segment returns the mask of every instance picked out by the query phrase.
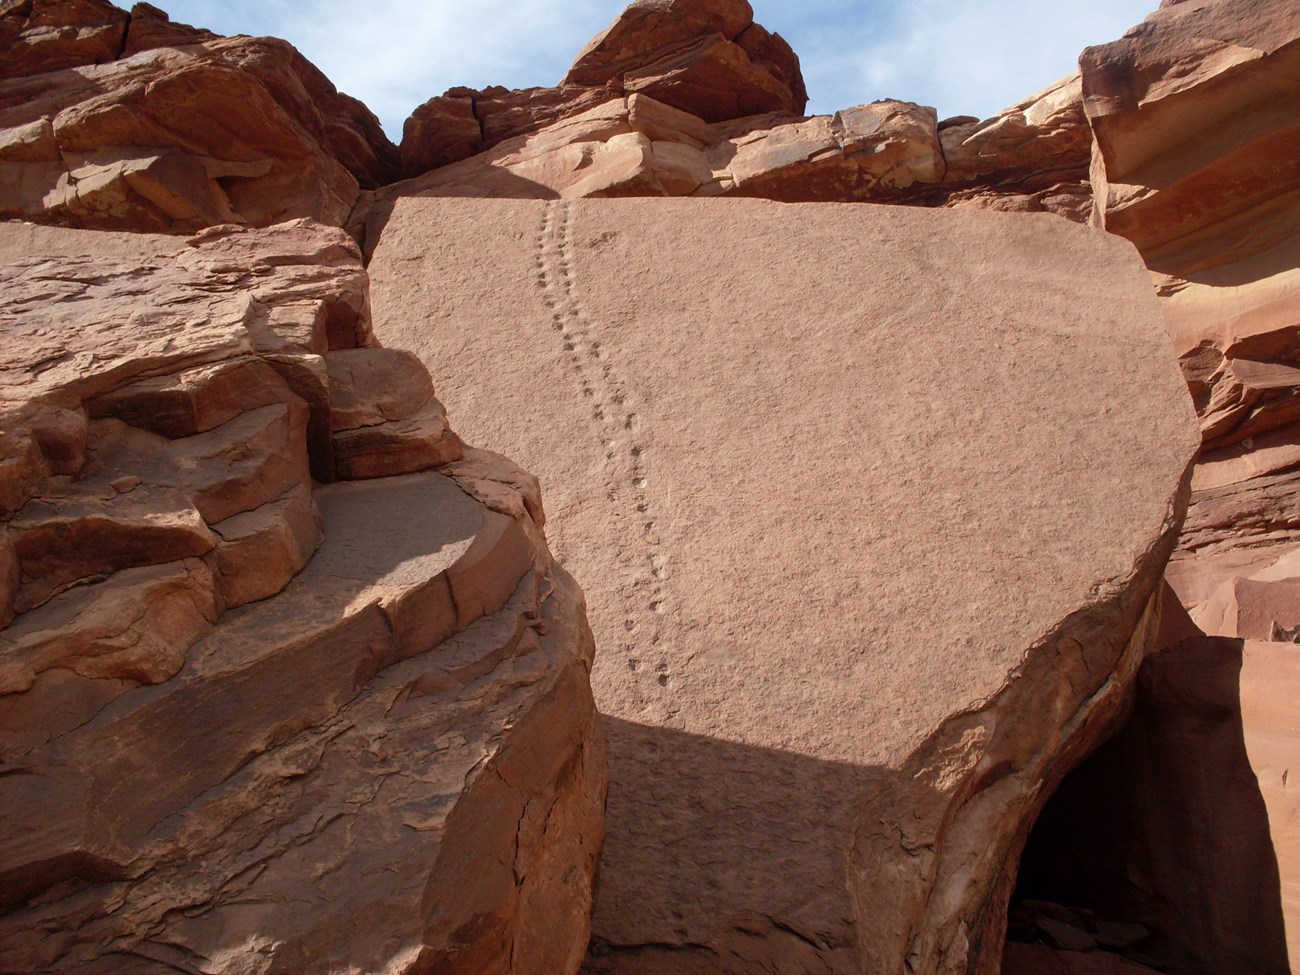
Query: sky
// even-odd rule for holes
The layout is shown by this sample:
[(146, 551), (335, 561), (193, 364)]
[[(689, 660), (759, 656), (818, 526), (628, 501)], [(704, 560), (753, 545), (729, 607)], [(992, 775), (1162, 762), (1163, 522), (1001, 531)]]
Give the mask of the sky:
[[(1159, 4), (1154, 0), (751, 0), (757, 22), (789, 41), (800, 58), (810, 98), (808, 114), (823, 114), (882, 98), (894, 98), (934, 106), (942, 118), (955, 115), (991, 116), (1074, 71), (1082, 48), (1116, 39)], [(267, 34), (288, 39), (329, 76), (339, 89), (362, 100), (377, 114), (390, 138), (399, 142), (403, 121), (417, 105), (453, 86), (518, 88), (556, 85), (581, 47), (614, 19), (628, 0), (476, 0), (472, 5), (461, 0), (231, 0), (155, 0), (175, 20), (227, 34)]]

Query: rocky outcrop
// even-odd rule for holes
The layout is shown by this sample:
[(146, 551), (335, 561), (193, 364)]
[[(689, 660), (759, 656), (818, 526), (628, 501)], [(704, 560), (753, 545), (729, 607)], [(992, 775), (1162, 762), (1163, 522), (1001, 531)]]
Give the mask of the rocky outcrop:
[[(1214, 3), (1176, 6), (1160, 11), (1118, 43), (1085, 51), (1082, 61), (1087, 111), (1097, 137), (1092, 179), (1098, 190), (1098, 218), (1108, 230), (1134, 240), (1157, 279), (1167, 318), (1202, 420), (1207, 451), (1233, 448), (1291, 423), (1296, 415), (1293, 334), (1298, 286), (1295, 197), (1300, 188), (1295, 149), (1300, 145), (1300, 87), (1300, 13), (1288, 2), (1244, 3), (1222, 0)], [(1222, 472), (1226, 456), (1216, 453), (1206, 458)]]
[(802, 117), (806, 98), (797, 58), (783, 40), (755, 24), (746, 0), (711, 3), (689, 0), (643, 0), (630, 6), (608, 30), (588, 44), (560, 86), (516, 91), (455, 89), (422, 105), (406, 123), (402, 147), (404, 182), (380, 192), (380, 221), (394, 195), (519, 198), (738, 195), (792, 202), (892, 202), (932, 206), (957, 205), (1028, 212), (1049, 211), (1083, 223), (1092, 209), (1088, 176), (1091, 136), (1082, 107), (1079, 78), (1074, 75), (989, 120), (937, 120), (933, 108), (886, 99), (826, 116)]
[(576, 971), (587, 940), (592, 879), (602, 834), (604, 758), (588, 680), (593, 648), (578, 587), (549, 558), (536, 480), (499, 456), (462, 447), (417, 359), (372, 343), (367, 276), (353, 242), (339, 230), (301, 219), (259, 231), (220, 226), (188, 239), (6, 225), (0, 233), (0, 328), (6, 337), (0, 373), (0, 966), (12, 973), (327, 972), (555, 973)]
[[(1300, 284), (1300, 13), (1291, 2), (1220, 0), (1207, 3), (1167, 4), (1118, 42), (1085, 51), (1081, 61), (1086, 109), (1096, 137), (1092, 169), (1099, 223), (1137, 244), (1155, 280), (1169, 329), (1201, 420), (1203, 450), (1196, 469), (1187, 525), (1167, 577), (1221, 656), (1233, 646), (1230, 696), (1238, 700), (1247, 751), (1267, 805), (1280, 876), (1284, 919), (1294, 967), (1300, 926), (1300, 856), (1294, 834), (1295, 808), (1285, 781), (1296, 752), (1293, 707), (1278, 704), (1300, 675), (1300, 660), (1290, 646), (1300, 620), (1300, 409), (1300, 356), (1295, 343)], [(1259, 909), (1235, 939), (1218, 938), (1210, 950), (1193, 931), (1184, 939), (1199, 956), (1183, 963), (1187, 971), (1224, 970), (1223, 944), (1244, 952), (1268, 944), (1272, 914)], [(1215, 781), (1190, 806), (1203, 814), (1222, 787)], [(1213, 667), (1203, 659), (1193, 680), (1200, 687)], [(1216, 820), (1211, 835), (1241, 833)], [(1251, 970), (1287, 970), (1284, 959), (1270, 968), (1256, 963)], [(1203, 925), (1211, 938), (1222, 933), (1214, 923)], [(1241, 869), (1230, 861), (1225, 872), (1241, 876)], [(1204, 887), (1206, 870), (1198, 870), (1196, 884)], [(1227, 901), (1248, 906), (1248, 896)]]
[[(600, 101), (585, 94), (579, 102), (564, 88), (517, 92), (521, 132), (475, 155), (470, 95), (440, 98), (420, 108), (407, 126), (439, 126), (449, 142), (436, 150), (448, 164), (364, 196), (348, 226), (363, 241), (378, 236), (395, 200), (404, 196), (563, 199), (639, 196), (756, 197), (789, 202), (887, 202), (933, 206), (965, 206), (1021, 212), (1052, 212), (1083, 223), (1092, 209), (1087, 177), (1090, 140), (1080, 101), (1078, 79), (1072, 77), (991, 120), (939, 125), (932, 108), (888, 100), (813, 118), (767, 115), (714, 124), (641, 93), (622, 96), (600, 88)], [(583, 109), (531, 132), (523, 95), (544, 112), (552, 108)]]
[[(1282, 923), (1297, 931), (1292, 699), (1300, 618), (1300, 354), (1295, 347), (1299, 26), (1284, 0), (1171, 2), (1120, 41), (1084, 53), (1080, 72), (982, 122), (891, 99), (810, 118), (797, 57), (741, 0), (639, 0), (588, 46), (556, 88), (448, 90), (409, 118), (399, 156), (373, 118), (283, 42), (196, 31), (143, 2), (127, 12), (101, 0), (0, 1), (0, 218), (195, 236), (114, 235), (8, 223), (0, 234), (0, 970), (18, 973), (572, 973), (585, 964), (606, 779), (591, 677), (615, 760), (589, 975), (898, 972), (941, 974), (1281, 971)], [(1013, 897), (1022, 847), (1068, 806), (1055, 873), (1103, 894), (1100, 908)], [(548, 552), (537, 480), (451, 432), (441, 395), (474, 439), (522, 458), (546, 479), (556, 553), (592, 587), (597, 661), (580, 592)], [(1130, 246), (1041, 214), (1094, 221), (1135, 244), (1151, 272), (1202, 423), (1198, 439)], [(1159, 632), (1173, 601), (1158, 583), (1181, 520), (1196, 443), (1192, 506), (1168, 577), (1200, 627), (1175, 647)], [(1123, 728), (1039, 814), (1065, 775), (1126, 720)], [(341, 225), (374, 257), (376, 320), (361, 256)], [(958, 213), (824, 205), (894, 202)]]
[(498, 86), (482, 90), (455, 88), (421, 105), (405, 123), (401, 148), (403, 176), (409, 178), (487, 151), (508, 140), (527, 136), (608, 102), (639, 94), (712, 123), (767, 113), (801, 113), (808, 101), (797, 56), (784, 40), (755, 23), (748, 0), (637, 0), (603, 33), (589, 43), (558, 87), (511, 90)]
[(640, 93), (714, 123), (768, 112), (801, 113), (807, 100), (797, 57), (784, 40), (754, 25), (752, 7), (744, 0), (637, 0), (580, 52), (562, 84), (600, 86), (615, 83), (627, 93)]
[(587, 585), (598, 647), (593, 681), (610, 743), (611, 788), (590, 972), (996, 972), (1016, 858), (1039, 807), (1061, 776), (1112, 729), (1154, 630), (1156, 588), (1178, 528), (1197, 430), (1146, 276), (1129, 244), (1049, 216), (718, 200), (483, 201), (399, 197), (369, 264), (381, 341), (419, 353), (474, 440), (522, 457), (546, 483), (554, 549)]
[(128, 14), (101, 0), (26, 0), (4, 4), (0, 40), (5, 68), (0, 74), (0, 217), (93, 228), (186, 233), (223, 222), (260, 226), (304, 216), (335, 225), (344, 223), (361, 189), (377, 186), (398, 176), (398, 157), (373, 115), (355, 100), (343, 95), (287, 42), (268, 38), (223, 38), (169, 22), (161, 11), (141, 3)]
[(1080, 77), (1077, 72), (993, 117), (981, 122), (960, 119), (942, 123), (939, 133), (946, 169), (943, 190), (946, 205), (971, 205), (1012, 212), (1051, 212), (1084, 223), (1092, 211), (1092, 193), (1088, 175), (1092, 137), (1083, 109)]
[(1087, 50), (1081, 60), (1086, 109), (1097, 138), (1092, 169), (1100, 223), (1137, 244), (1156, 282), (1170, 331), (1201, 419), (1204, 450), (1195, 474), (1193, 508), (1169, 578), (1185, 603), (1209, 632), (1267, 639), (1273, 623), (1289, 627), (1298, 613), (1291, 591), (1274, 575), (1300, 543), (1296, 482), (1300, 452), (1295, 308), (1300, 304), (1300, 168), (1300, 12), (1290, 2), (1170, 4), (1116, 43)]
[(436, 168), (468, 158), (490, 149), (506, 140), (531, 133), (600, 105), (619, 94), (605, 87), (568, 86), (514, 90), (496, 86), (481, 91), (467, 88), (455, 88), (422, 104), (405, 122), (400, 150), (403, 178), (414, 177)]

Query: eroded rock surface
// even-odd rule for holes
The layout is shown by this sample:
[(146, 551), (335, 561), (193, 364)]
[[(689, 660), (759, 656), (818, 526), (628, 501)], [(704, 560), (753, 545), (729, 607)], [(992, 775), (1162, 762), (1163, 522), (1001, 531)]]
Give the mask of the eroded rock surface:
[(373, 188), (398, 176), (398, 154), (369, 110), (337, 89), (287, 42), (271, 38), (224, 38), (168, 22), (165, 13), (141, 3), (129, 14), (102, 0), (26, 0), (4, 4), (0, 25), (0, 217), (84, 227), (186, 234), (221, 222), (264, 226), (300, 216), (343, 225), (361, 189)]
[(808, 101), (797, 56), (783, 38), (755, 23), (748, 0), (637, 0), (586, 46), (557, 87), (514, 90), (496, 86), (481, 90), (454, 88), (420, 106), (406, 122), (401, 148), (403, 176), (407, 177), (490, 150), (505, 140), (535, 132), (611, 100), (638, 93), (712, 123), (767, 113), (800, 114)]
[[(1091, 136), (1082, 106), (1079, 77), (1075, 74), (984, 122), (973, 119), (938, 120), (932, 108), (888, 99), (809, 119), (801, 115), (806, 99), (797, 59), (784, 40), (754, 23), (746, 1), (643, 0), (630, 6), (610, 28), (587, 45), (559, 87), (521, 90), (455, 88), (419, 107), (406, 124), (402, 147), (404, 182), (379, 192), (369, 224), (385, 219), (392, 198), (405, 195), (544, 199), (623, 196), (749, 196), (792, 202), (889, 202), (1055, 213), (1083, 223), (1092, 207), (1088, 176)], [(372, 202), (364, 196), (352, 223), (358, 234)]]
[(1, 227), (0, 502), (0, 968), (9, 973), (328, 972), (554, 973), (576, 971), (588, 940), (591, 883), (602, 834), (605, 764), (588, 678), (593, 649), (579, 590), (548, 554), (536, 480), (497, 455), (465, 448), (450, 430), (425, 368), (410, 354), (373, 347), (366, 270), (344, 232), (302, 219), (259, 231), (220, 226), (188, 239), (8, 225)]
[[(1300, 63), (1300, 10), (1284, 0), (1255, 3), (1218, 0), (1163, 8), (1117, 43), (1087, 50), (1082, 58), (1085, 105), (1097, 138), (1093, 166), (1099, 217), (1106, 229), (1135, 241), (1155, 278), (1173, 339), (1202, 419), (1205, 454), (1197, 472), (1197, 497), (1182, 555), (1206, 565), (1182, 568), (1172, 578), (1190, 606), (1203, 601), (1202, 584), (1184, 585), (1183, 575), (1205, 577), (1214, 555), (1296, 543), (1287, 507), (1296, 492), (1278, 487), (1300, 460), (1297, 445), (1296, 310), (1300, 303)], [(1263, 555), (1265, 565), (1281, 553)]]
[[(591, 972), (994, 972), (999, 961), (1010, 868), (1045, 793), (1109, 728), (1152, 635), (1152, 600), (1180, 519), (1197, 430), (1147, 280), (1129, 244), (1047, 216), (726, 200), (483, 201), (398, 198), (370, 263), (381, 340), (419, 353), (475, 441), (521, 456), (546, 484), (554, 550), (588, 587), (599, 654), (593, 677), (612, 752), (609, 816)], [(491, 280), (491, 288), (459, 289), (462, 280)]]
[[(1081, 63), (1086, 110), (1096, 135), (1092, 172), (1100, 223), (1137, 244), (1155, 280), (1169, 328), (1201, 420), (1203, 446), (1185, 531), (1168, 577), (1197, 622), (1209, 635), (1250, 641), (1291, 640), (1300, 619), (1300, 472), (1300, 354), (1296, 345), (1300, 281), (1300, 9), (1285, 0), (1169, 3), (1116, 43), (1085, 50)], [(1291, 815), (1278, 806), (1280, 748), (1275, 715), (1268, 730), (1271, 768), (1259, 778), (1270, 798), (1293, 964), (1300, 921), (1294, 890), (1299, 875), (1289, 834)], [(1284, 685), (1295, 655), (1272, 653), (1270, 666)], [(1251, 686), (1242, 670), (1242, 706), (1250, 736)]]

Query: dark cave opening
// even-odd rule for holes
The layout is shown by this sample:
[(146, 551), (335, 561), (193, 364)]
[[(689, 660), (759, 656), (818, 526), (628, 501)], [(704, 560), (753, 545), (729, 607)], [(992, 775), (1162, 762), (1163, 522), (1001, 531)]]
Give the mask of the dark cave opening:
[(1265, 806), (1244, 745), (1240, 701), (1241, 641), (1185, 632), (1179, 642), (1149, 657), (1139, 673), (1129, 717), (1121, 729), (1064, 779), (1044, 807), (1026, 843), (1010, 907), (1003, 975), (1139, 975), (1152, 971), (1178, 975), (1283, 975), (1289, 974), (1278, 872)]

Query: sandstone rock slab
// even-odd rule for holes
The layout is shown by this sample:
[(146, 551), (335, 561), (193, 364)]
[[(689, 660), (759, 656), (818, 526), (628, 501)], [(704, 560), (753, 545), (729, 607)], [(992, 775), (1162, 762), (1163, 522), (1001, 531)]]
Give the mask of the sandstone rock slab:
[[(1002, 875), (1046, 791), (1107, 730), (1152, 633), (1151, 600), (1176, 531), (1198, 433), (1144, 273), (1128, 244), (1047, 216), (716, 201), (492, 202), (397, 198), (370, 265), (381, 341), (419, 352), (474, 441), (521, 456), (546, 485), (550, 538), (560, 560), (586, 581), (600, 653), (593, 678), (610, 739), (612, 782), (591, 972), (900, 970), (983, 971), (995, 963), (1010, 877)], [(467, 277), (493, 283), (465, 294), (452, 285)]]

